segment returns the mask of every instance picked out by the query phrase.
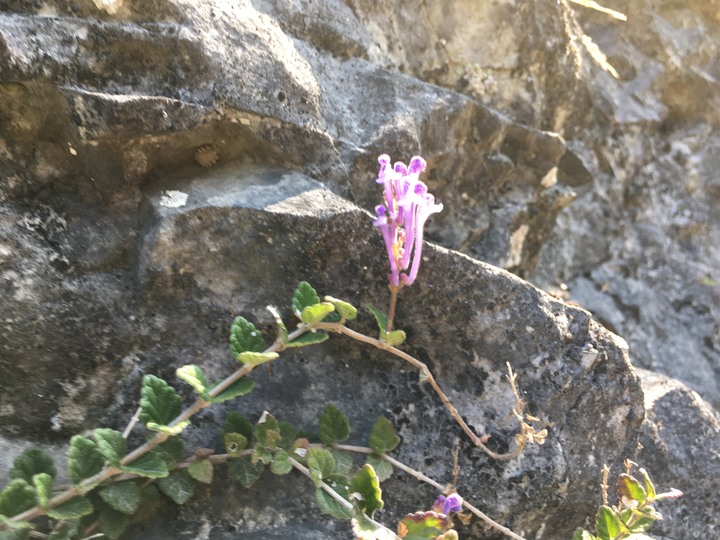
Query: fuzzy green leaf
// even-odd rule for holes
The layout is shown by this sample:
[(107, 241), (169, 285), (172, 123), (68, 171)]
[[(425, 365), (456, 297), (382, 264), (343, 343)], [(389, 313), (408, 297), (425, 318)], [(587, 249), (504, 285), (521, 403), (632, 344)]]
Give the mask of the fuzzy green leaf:
[(275, 352), (270, 352), (266, 353), (262, 352), (243, 352), (236, 356), (236, 358), (239, 362), (245, 365), (258, 366), (276, 359), (280, 356)]
[(145, 375), (142, 384), (140, 404), (141, 408), (140, 419), (147, 424), (151, 423), (156, 426), (169, 426), (174, 419), (179, 416), (181, 409), (181, 405), (182, 399), (172, 387), (162, 379), (153, 375)]
[(274, 416), (266, 412), (264, 412), (255, 427), (255, 436), (256, 444), (264, 445), (270, 449), (275, 449), (280, 441), (281, 439), (280, 428), (280, 424)]
[(308, 451), (307, 458), (307, 465), (311, 475), (311, 478), (317, 488), (319, 488), (322, 481), (332, 475), (335, 470), (335, 462), (333, 456), (328, 450), (321, 448), (312, 448)]
[(208, 386), (207, 381), (203, 372), (198, 366), (191, 364), (180, 367), (176, 371), (177, 377), (192, 386), (196, 393), (200, 395), (204, 394), (206, 391)]
[(329, 450), (333, 457), (335, 462), (335, 472), (342, 475), (348, 475), (350, 471), (353, 466), (353, 461), (352, 454), (348, 451), (333, 449), (329, 449)]
[(197, 481), (205, 484), (209, 484), (212, 482), (214, 469), (211, 461), (207, 459), (203, 459), (190, 463), (187, 469), (189, 475)]
[(47, 513), (51, 518), (62, 520), (79, 518), (92, 513), (93, 511), (93, 507), (90, 501), (85, 496), (77, 496), (62, 504), (48, 510)]
[(51, 457), (40, 449), (34, 448), (28, 448), (13, 461), (13, 467), (9, 472), (9, 477), (11, 480), (18, 479), (22, 479), (29, 483), (32, 483), (32, 479), (35, 474), (46, 473), (54, 479), (57, 474), (57, 470)]
[(391, 451), (397, 447), (401, 439), (395, 432), (395, 430), (391, 422), (381, 415), (375, 423), (372, 428), (369, 440), (369, 444), (373, 451), (379, 454), (382, 454)]
[(321, 511), (338, 519), (349, 519), (352, 515), (352, 510), (343, 505), (319, 487), (316, 491), (316, 500)]
[(240, 457), (242, 451), (248, 447), (248, 440), (244, 435), (237, 433), (226, 433), (223, 438), (226, 451), (231, 457)]
[(388, 318), (383, 312), (371, 305), (367, 303), (366, 307), (372, 314), (376, 320), (379, 330), (380, 336), (383, 336), (386, 332), (388, 324)]
[(596, 533), (601, 540), (610, 540), (615, 538), (621, 531), (621, 521), (613, 509), (604, 505), (599, 507), (596, 518)]
[(168, 476), (169, 472), (167, 465), (157, 453), (151, 452), (142, 456), (131, 463), (120, 467), (121, 470), (126, 473), (135, 474), (148, 478), (163, 478)]
[(76, 519), (65, 520), (57, 524), (56, 525), (48, 537), (48, 540), (72, 540), (78, 538), (78, 531), (80, 524), (80, 518), (74, 518)]
[(192, 496), (194, 491), (195, 482), (185, 469), (171, 473), (168, 477), (160, 479), (157, 483), (160, 490), (177, 504), (181, 505), (188, 501)]
[(303, 281), (298, 284), (292, 298), (292, 305), (293, 311), (298, 318), (301, 318), (301, 313), (306, 307), (315, 305), (320, 303), (320, 299), (315, 290), (308, 282)]
[(382, 500), (382, 492), (379, 484), (379, 480), (372, 466), (366, 463), (352, 478), (349, 486), (350, 498), (355, 499), (361, 510), (371, 518), (375, 511), (382, 508), (384, 504)]
[(654, 485), (650, 478), (649, 474), (647, 472), (644, 468), (640, 468), (639, 471), (644, 479), (645, 486), (645, 490), (647, 495), (647, 499), (650, 501), (654, 501), (656, 496), (656, 490)]
[(29, 536), (29, 534), (33, 527), (31, 523), (27, 521), (12, 521), (4, 515), (0, 514), (0, 524), (5, 526), (6, 530), (0, 531), (0, 540), (26, 540)]
[(617, 491), (619, 499), (626, 501), (635, 501), (639, 504), (644, 503), (647, 495), (645, 490), (637, 479), (627, 474), (623, 473), (618, 476), (617, 485)]
[(164, 461), (168, 469), (171, 470), (175, 468), (178, 461), (183, 457), (184, 445), (183, 440), (176, 436), (172, 436), (152, 450), (152, 453), (155, 454)]
[(35, 506), (37, 502), (36, 491), (29, 483), (22, 479), (14, 479), (0, 493), (0, 514), (11, 517), (16, 515)]
[(80, 482), (97, 474), (103, 467), (105, 459), (99, 450), (95, 442), (88, 438), (78, 435), (74, 435), (70, 442), (70, 448), (67, 455), (68, 461), (68, 470), (70, 477), (75, 484), (79, 484)]
[(269, 449), (262, 445), (256, 444), (253, 450), (251, 457), (251, 462), (254, 464), (261, 463), (265, 465), (271, 464), (273, 459), (273, 453)]
[(254, 352), (261, 353), (265, 348), (264, 341), (260, 333), (253, 324), (242, 317), (238, 315), (235, 319), (231, 327), (230, 340), (230, 347), (233, 358), (239, 359), (239, 355), (245, 352)]
[(286, 348), (290, 348), (301, 347), (319, 344), (329, 339), (329, 335), (324, 333), (308, 332), (291, 341), (285, 344)]
[(141, 499), (140, 490), (138, 486), (134, 481), (130, 480), (109, 485), (100, 489), (99, 494), (103, 501), (117, 511), (130, 515), (134, 514), (137, 510)]
[(100, 529), (105, 536), (111, 540), (117, 540), (127, 528), (129, 524), (128, 516), (109, 507), (104, 507), (100, 512), (99, 517)]
[(357, 316), (357, 308), (350, 304), (344, 301), (338, 299), (331, 296), (325, 296), (323, 301), (330, 303), (334, 306), (336, 311), (346, 320), (354, 320)]
[(447, 529), (449, 525), (447, 517), (428, 510), (427, 512), (418, 512), (406, 515), (401, 521), (398, 527), (399, 536), (405, 540), (428, 540), (435, 539)]
[(41, 508), (46, 509), (48, 508), (48, 502), (51, 497), (52, 499), (53, 477), (46, 473), (40, 473), (33, 476), (32, 480), (36, 491), (37, 499), (37, 503)]
[(309, 325), (321, 322), (324, 318), (335, 310), (335, 308), (333, 304), (327, 302), (323, 302), (315, 305), (305, 307), (301, 313), (301, 321)]
[(248, 394), (254, 387), (254, 381), (246, 378), (241, 378), (222, 391), (217, 395), (207, 400), (212, 403), (219, 403)]
[(387, 461), (377, 454), (369, 454), (366, 459), (366, 463), (372, 466), (375, 471), (380, 482), (383, 482), (392, 476), (393, 472), (393, 468), (391, 464)]
[(598, 540), (595, 536), (586, 530), (579, 528), (575, 530), (573, 535), (572, 540)]
[(253, 434), (254, 428), (251, 422), (242, 414), (237, 411), (230, 411), (226, 416), (223, 425), (223, 433), (238, 433), (242, 435), (246, 438), (247, 444), (253, 443)]
[(406, 339), (406, 333), (402, 330), (393, 330), (395, 331), (381, 333), (381, 340), (386, 342), (389, 346), (397, 346), (402, 344)]
[(99, 451), (110, 464), (117, 467), (127, 452), (127, 444), (125, 439), (119, 431), (104, 428), (94, 430), (94, 436), (97, 442), (97, 446)]
[(319, 421), (319, 431), (320, 439), (325, 445), (330, 446), (335, 443), (342, 442), (348, 439), (350, 432), (350, 428), (348, 420), (344, 413), (338, 407), (328, 403), (321, 414)]
[(289, 454), (284, 450), (279, 450), (274, 456), (270, 468), (273, 473), (277, 475), (283, 475), (288, 474), (292, 470), (293, 466), (289, 460)]
[(190, 425), (190, 420), (184, 420), (172, 426), (158, 424), (154, 422), (147, 422), (146, 426), (149, 430), (154, 431), (160, 432), (167, 433), (172, 436), (178, 435), (180, 433)]
[(249, 488), (260, 478), (265, 467), (265, 465), (261, 462), (253, 464), (251, 461), (250, 456), (244, 456), (228, 462), (228, 468), (236, 480), (244, 487)]

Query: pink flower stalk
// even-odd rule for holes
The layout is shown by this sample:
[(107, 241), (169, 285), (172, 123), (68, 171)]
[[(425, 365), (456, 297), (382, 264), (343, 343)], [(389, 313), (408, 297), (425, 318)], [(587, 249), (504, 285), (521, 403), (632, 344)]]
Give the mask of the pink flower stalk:
[[(381, 155), (378, 159), (380, 166), (377, 182), (384, 185), (384, 203), (376, 207), (377, 218), (373, 224), (381, 230), (386, 247), (391, 269), (388, 278), (392, 286), (411, 285), (416, 279), (421, 259), (424, 226), (429, 216), (442, 210), (442, 204), (435, 204), (434, 196), (429, 193), (425, 184), (418, 177), (426, 169), (426, 162), (421, 156), (414, 156), (408, 166), (398, 161), (391, 169), (389, 155)], [(403, 272), (409, 268), (409, 273)]]

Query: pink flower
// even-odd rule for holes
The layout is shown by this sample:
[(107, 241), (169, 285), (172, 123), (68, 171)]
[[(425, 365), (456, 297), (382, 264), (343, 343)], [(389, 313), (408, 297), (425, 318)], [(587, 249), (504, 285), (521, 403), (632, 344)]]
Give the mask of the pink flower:
[[(377, 218), (373, 224), (381, 230), (386, 247), (391, 269), (388, 278), (392, 286), (411, 285), (416, 279), (421, 259), (424, 226), (429, 216), (442, 210), (442, 204), (435, 204), (434, 196), (428, 193), (426, 184), (419, 180), (419, 176), (426, 168), (426, 161), (420, 156), (412, 157), (409, 167), (400, 161), (390, 168), (390, 156), (383, 155), (378, 158), (380, 166), (377, 182), (384, 185), (384, 203), (376, 207)], [(409, 268), (409, 273), (403, 272)]]

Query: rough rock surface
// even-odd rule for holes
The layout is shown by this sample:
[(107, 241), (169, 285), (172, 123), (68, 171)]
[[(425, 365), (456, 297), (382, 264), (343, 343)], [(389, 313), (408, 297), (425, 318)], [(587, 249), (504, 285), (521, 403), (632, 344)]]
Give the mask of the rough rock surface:
[[(398, 316), (409, 333), (409, 348), (429, 364), (470, 423), (501, 445), (510, 440), (508, 387), (500, 379), (506, 360), (519, 372), (530, 408), (551, 426), (551, 440), (512, 463), (492, 463), (462, 440), (460, 485), (489, 513), (530, 538), (563, 538), (593, 512), (599, 468), (634, 454), (661, 401), (655, 401), (642, 431), (643, 397), (621, 341), (595, 321), (628, 339), (632, 362), (683, 380), (715, 406), (720, 402), (720, 275), (717, 156), (718, 13), (706, 2), (613, 2), (610, 6), (631, 16), (625, 23), (563, 1), (425, 3), (345, 1), (56, 0), (0, 3), (0, 386), (0, 430), (14, 449), (28, 441), (56, 442), (103, 423), (119, 428), (134, 412), (141, 375), (154, 372), (171, 379), (178, 364), (195, 361), (217, 376), (232, 368), (224, 342), (232, 315), (244, 314), (270, 328), (266, 304), (285, 305), (298, 279), (311, 279), (319, 290), (357, 302), (385, 305), (383, 253), (365, 210), (377, 203), (376, 157), (385, 152), (400, 160), (421, 152), (430, 162), (426, 182), (446, 207), (428, 227), (431, 241), (494, 264), (579, 303), (594, 313), (564, 304), (513, 276), (443, 248), (429, 248), (419, 282), (403, 293)], [(321, 348), (299, 352), (257, 375), (258, 390), (241, 403), (252, 417), (268, 407), (279, 416), (307, 426), (328, 401), (344, 406), (360, 438), (376, 414), (389, 414), (406, 440), (398, 455), (445, 482), (452, 466), (447, 447), (457, 430), (412, 371), (376, 351), (336, 339)], [(292, 494), (311, 491), (303, 478), (268, 478), (264, 489), (245, 492), (230, 484), (200, 496), (174, 528), (216, 538), (314, 538), (347, 536), (346, 527), (307, 513), (313, 504)], [(683, 473), (667, 482), (685, 482), (695, 473), (674, 463), (705, 432), (708, 453), (718, 452), (711, 413), (698, 415), (694, 400), (678, 398), (677, 411), (699, 420), (690, 440), (656, 429), (653, 449), (670, 443), (673, 452), (640, 454)], [(426, 505), (434, 494), (402, 476), (387, 483), (388, 519)], [(208, 411), (189, 435), (192, 443), (207, 445), (223, 414)], [(710, 500), (702, 504), (703, 523), (680, 516), (682, 531), (697, 535), (718, 524)], [(145, 523), (132, 537), (164, 537), (157, 524)], [(475, 523), (460, 536), (492, 538)]]

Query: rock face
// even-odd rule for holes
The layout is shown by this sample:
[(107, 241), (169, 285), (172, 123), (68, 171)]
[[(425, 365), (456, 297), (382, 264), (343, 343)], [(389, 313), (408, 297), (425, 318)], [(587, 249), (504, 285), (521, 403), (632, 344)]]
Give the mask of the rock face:
[[(704, 3), (615, 2), (611, 7), (633, 16), (625, 23), (566, 2), (426, 3), (403, 2), (148, 0), (45, 1), (0, 4), (0, 371), (0, 431), (13, 447), (31, 440), (54, 444), (100, 424), (121, 428), (135, 410), (140, 379), (148, 372), (172, 379), (179, 364), (195, 362), (217, 377), (233, 368), (226, 346), (229, 321), (240, 313), (270, 332), (269, 304), (286, 305), (298, 280), (308, 279), (323, 293), (384, 307), (386, 269), (379, 238), (366, 212), (381, 198), (374, 180), (379, 153), (401, 160), (421, 152), (430, 165), (424, 180), (446, 207), (429, 225), (430, 246), (417, 284), (402, 292), (397, 321), (409, 334), (407, 349), (428, 364), (469, 423), (502, 449), (512, 440), (510, 389), (501, 378), (507, 361), (518, 371), (529, 409), (551, 430), (549, 442), (508, 463), (493, 462), (461, 438), (459, 489), (477, 505), (527, 538), (566, 538), (595, 511), (599, 468), (636, 455), (638, 438), (649, 441), (640, 458), (679, 475), (661, 478), (678, 487), (695, 473), (675, 463), (694, 441), (651, 428), (661, 413), (656, 400), (644, 425), (643, 393), (623, 342), (597, 323), (628, 339), (632, 362), (683, 380), (712, 404), (720, 403), (720, 316), (717, 151), (717, 14)], [(346, 410), (361, 443), (377, 414), (388, 414), (405, 439), (397, 456), (445, 483), (452, 477), (451, 441), (458, 432), (433, 393), (418, 383), (414, 371), (375, 350), (336, 337), (323, 346), (303, 350), (254, 375), (258, 390), (234, 405), (256, 419), (264, 410), (308, 428), (327, 401)], [(347, 537), (348, 526), (319, 517), (312, 502), (292, 494), (311, 491), (304, 478), (266, 476), (262, 488), (247, 491), (225, 484), (199, 497), (173, 526), (180, 531), (220, 538)], [(387, 481), (385, 522), (428, 505), (436, 494), (403, 476)], [(225, 409), (218, 407), (188, 433), (189, 444), (220, 446), (217, 433)], [(676, 405), (696, 421), (710, 454), (718, 450), (711, 412), (699, 414), (691, 399)], [(677, 517), (687, 534), (704, 534), (718, 523), (708, 499), (700, 521)], [(158, 524), (144, 523), (128, 537), (168, 537)], [(473, 523), (460, 531), (465, 538), (496, 537)], [(573, 300), (594, 314), (549, 296), (520, 278)], [(462, 255), (458, 251), (510, 271), (519, 277)], [(669, 442), (672, 452), (652, 453)], [(367, 316), (358, 327), (372, 331)]]

